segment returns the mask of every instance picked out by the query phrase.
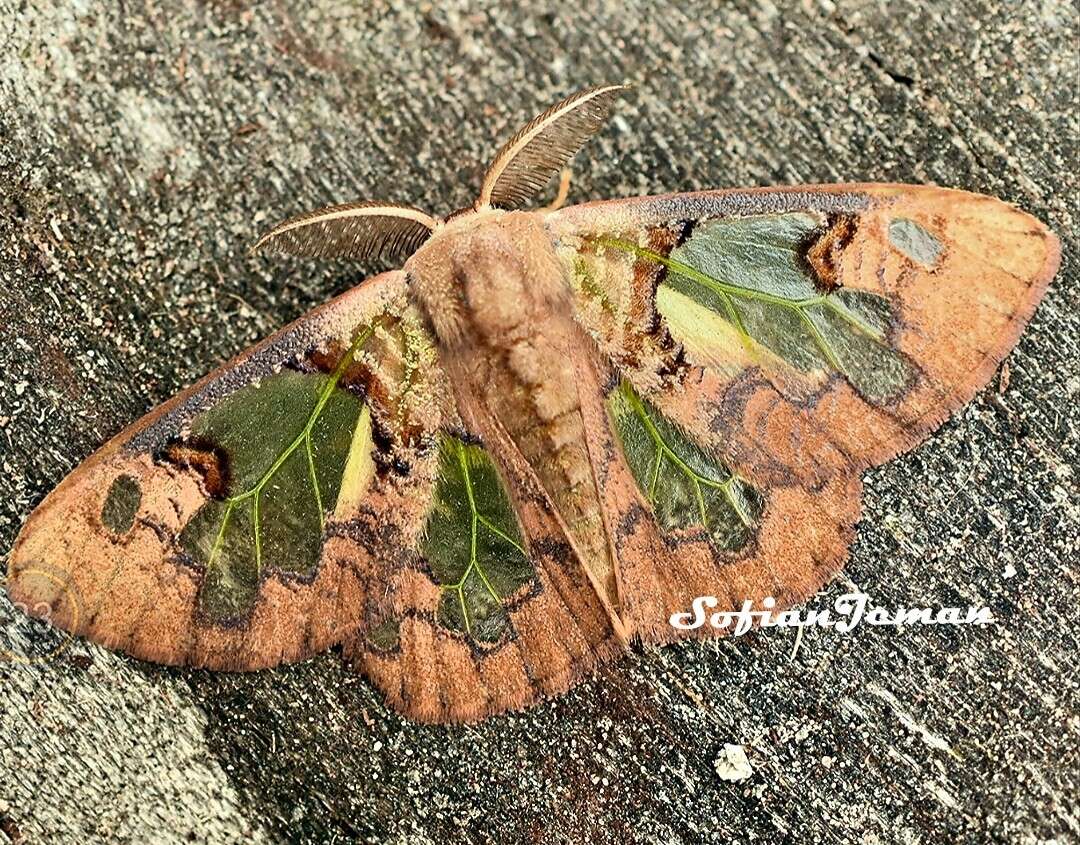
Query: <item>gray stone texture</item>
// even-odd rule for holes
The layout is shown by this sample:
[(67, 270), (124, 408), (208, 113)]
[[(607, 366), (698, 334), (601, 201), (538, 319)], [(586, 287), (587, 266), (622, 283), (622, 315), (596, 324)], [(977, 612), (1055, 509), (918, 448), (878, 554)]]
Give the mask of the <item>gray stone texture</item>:
[[(1080, 299), (1077, 277), (1078, 14), (1074, 2), (919, 2), (446, 4), (180, 0), (114, 3), (0, 0), (0, 549), (7, 550), (24, 518), (50, 488), (112, 434), (235, 352), (361, 279), (369, 267), (249, 258), (246, 248), (273, 221), (324, 204), (363, 197), (412, 202), (440, 214), (471, 202), (488, 156), (522, 121), (574, 89), (611, 80), (635, 83), (611, 125), (576, 161), (571, 200), (740, 185), (867, 180), (933, 182), (1002, 196), (1045, 220), (1063, 236), (1064, 266), (1001, 377), (914, 453), (870, 473), (851, 564), (817, 601), (822, 607), (855, 584), (887, 606), (990, 605), (999, 622), (987, 628), (859, 628), (848, 635), (809, 631), (793, 660), (791, 631), (636, 653), (555, 702), (471, 727), (420, 727), (387, 711), (371, 687), (329, 654), (301, 665), (244, 676), (159, 669), (78, 642), (47, 664), (0, 663), (0, 842), (388, 842), (392, 843), (1065, 842), (1080, 840), (1078, 643)], [(5, 643), (30, 652), (46, 647), (52, 634), (0, 603)], [(742, 746), (754, 774), (740, 781), (721, 778), (742, 765), (728, 745)]]

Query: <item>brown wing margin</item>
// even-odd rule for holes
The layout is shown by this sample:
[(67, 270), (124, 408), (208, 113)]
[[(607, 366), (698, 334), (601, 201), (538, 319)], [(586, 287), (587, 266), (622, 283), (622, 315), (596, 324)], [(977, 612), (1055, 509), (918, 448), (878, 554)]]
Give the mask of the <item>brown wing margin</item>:
[[(12, 550), (6, 587), (13, 600), (59, 627), (146, 660), (233, 670), (254, 669), (305, 658), (341, 640), (365, 620), (384, 592), (374, 587), (400, 559), (396, 548), (389, 553), (377, 543), (419, 533), (424, 487), (432, 475), (423, 460), (423, 439), (439, 425), (438, 373), (428, 344), (404, 297), (404, 272), (379, 275), (293, 323), (121, 432), (62, 482), (31, 515)], [(352, 540), (378, 514), (381, 531), (366, 544)], [(258, 501), (263, 522), (245, 534), (240, 516), (251, 513)], [(231, 516), (222, 516), (229, 502), (261, 478), (262, 488), (233, 505)], [(413, 456), (409, 473), (392, 471)], [(433, 375), (426, 382), (416, 381), (421, 371)]]
[[(717, 610), (737, 609), (744, 600), (774, 596), (780, 609), (809, 596), (842, 565), (858, 511), (860, 471), (913, 447), (984, 385), (1030, 318), (1060, 260), (1059, 242), (1039, 221), (998, 200), (958, 191), (897, 185), (852, 185), (714, 192), (588, 204), (548, 214), (547, 222), (575, 290), (578, 315), (657, 423), (707, 451), (764, 499), (751, 540), (741, 550), (719, 550), (699, 531), (657, 525), (662, 509), (634, 477), (615, 426), (592, 425), (595, 455), (616, 455), (604, 468), (609, 519), (622, 526), (621, 548), (652, 548), (659, 538), (676, 553), (659, 565), (640, 550), (619, 557), (630, 623), (644, 638), (665, 641), (681, 635), (667, 623), (670, 613), (687, 611), (697, 595), (717, 595)], [(681, 313), (692, 285), (671, 283), (671, 273), (734, 285), (754, 285), (753, 278), (715, 278), (741, 267), (684, 245), (716, 221), (808, 213), (819, 216), (822, 224), (797, 257), (824, 296), (837, 288), (889, 304), (883, 339), (912, 373), (895, 396), (868, 399), (857, 380), (826, 365), (795, 367), (773, 348), (745, 340), (718, 296), (715, 315)], [(609, 409), (618, 378), (606, 384)]]

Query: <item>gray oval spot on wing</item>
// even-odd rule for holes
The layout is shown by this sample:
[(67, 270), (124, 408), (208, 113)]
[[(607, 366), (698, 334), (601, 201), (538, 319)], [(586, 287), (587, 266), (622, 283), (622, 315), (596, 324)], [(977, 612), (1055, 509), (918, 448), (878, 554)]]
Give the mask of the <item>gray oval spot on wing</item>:
[(933, 267), (939, 259), (943, 251), (943, 245), (937, 238), (924, 227), (915, 221), (905, 218), (894, 218), (889, 225), (889, 240), (894, 247), (911, 259), (928, 267)]

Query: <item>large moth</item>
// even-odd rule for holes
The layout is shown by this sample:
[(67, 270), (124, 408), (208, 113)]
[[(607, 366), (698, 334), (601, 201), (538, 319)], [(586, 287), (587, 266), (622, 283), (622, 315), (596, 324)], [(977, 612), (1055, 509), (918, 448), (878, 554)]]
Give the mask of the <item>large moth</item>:
[(374, 276), (250, 349), (116, 436), (61, 483), (30, 516), (10, 556), (7, 588), (13, 601), (64, 629), (147, 661), (247, 671), (299, 660), (336, 645), (407, 716), (432, 721), (472, 720), (560, 693), (598, 664), (618, 657), (635, 641), (666, 643), (688, 634), (668, 622), (701, 595), (719, 596), (721, 611), (771, 596), (784, 608), (811, 596), (844, 562), (859, 512), (862, 471), (913, 447), (985, 384), (1032, 314), (1059, 262), (1059, 241), (1038, 221), (998, 199), (936, 187), (862, 184), (709, 191), (521, 211), (605, 121), (622, 86), (585, 89), (536, 117), (498, 151), (473, 206), (440, 219), (408, 206), (365, 202), (331, 207), (284, 222), (262, 237), (256, 248), (319, 257), (401, 256), (403, 269)]

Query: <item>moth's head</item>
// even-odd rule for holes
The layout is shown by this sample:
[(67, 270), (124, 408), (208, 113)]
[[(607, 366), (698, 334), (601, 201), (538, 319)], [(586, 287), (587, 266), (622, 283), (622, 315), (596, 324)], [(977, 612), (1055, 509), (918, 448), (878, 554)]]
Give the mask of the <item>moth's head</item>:
[(252, 252), (273, 251), (308, 257), (357, 259), (407, 257), (431, 237), (466, 223), (469, 218), (520, 207), (538, 193), (607, 119), (614, 100), (628, 86), (612, 85), (586, 89), (553, 106), (529, 122), (500, 149), (485, 174), (477, 200), (472, 206), (453, 213), (443, 220), (410, 206), (377, 202), (357, 202), (328, 207), (292, 218), (271, 229), (254, 246)]
[(487, 208), (460, 215), (448, 220), (436, 236), (429, 239), (404, 264), (409, 292), (443, 346), (455, 346), (476, 332), (497, 342), (531, 314), (547, 313), (555, 302), (567, 296), (568, 291), (542, 220), (535, 213)]

